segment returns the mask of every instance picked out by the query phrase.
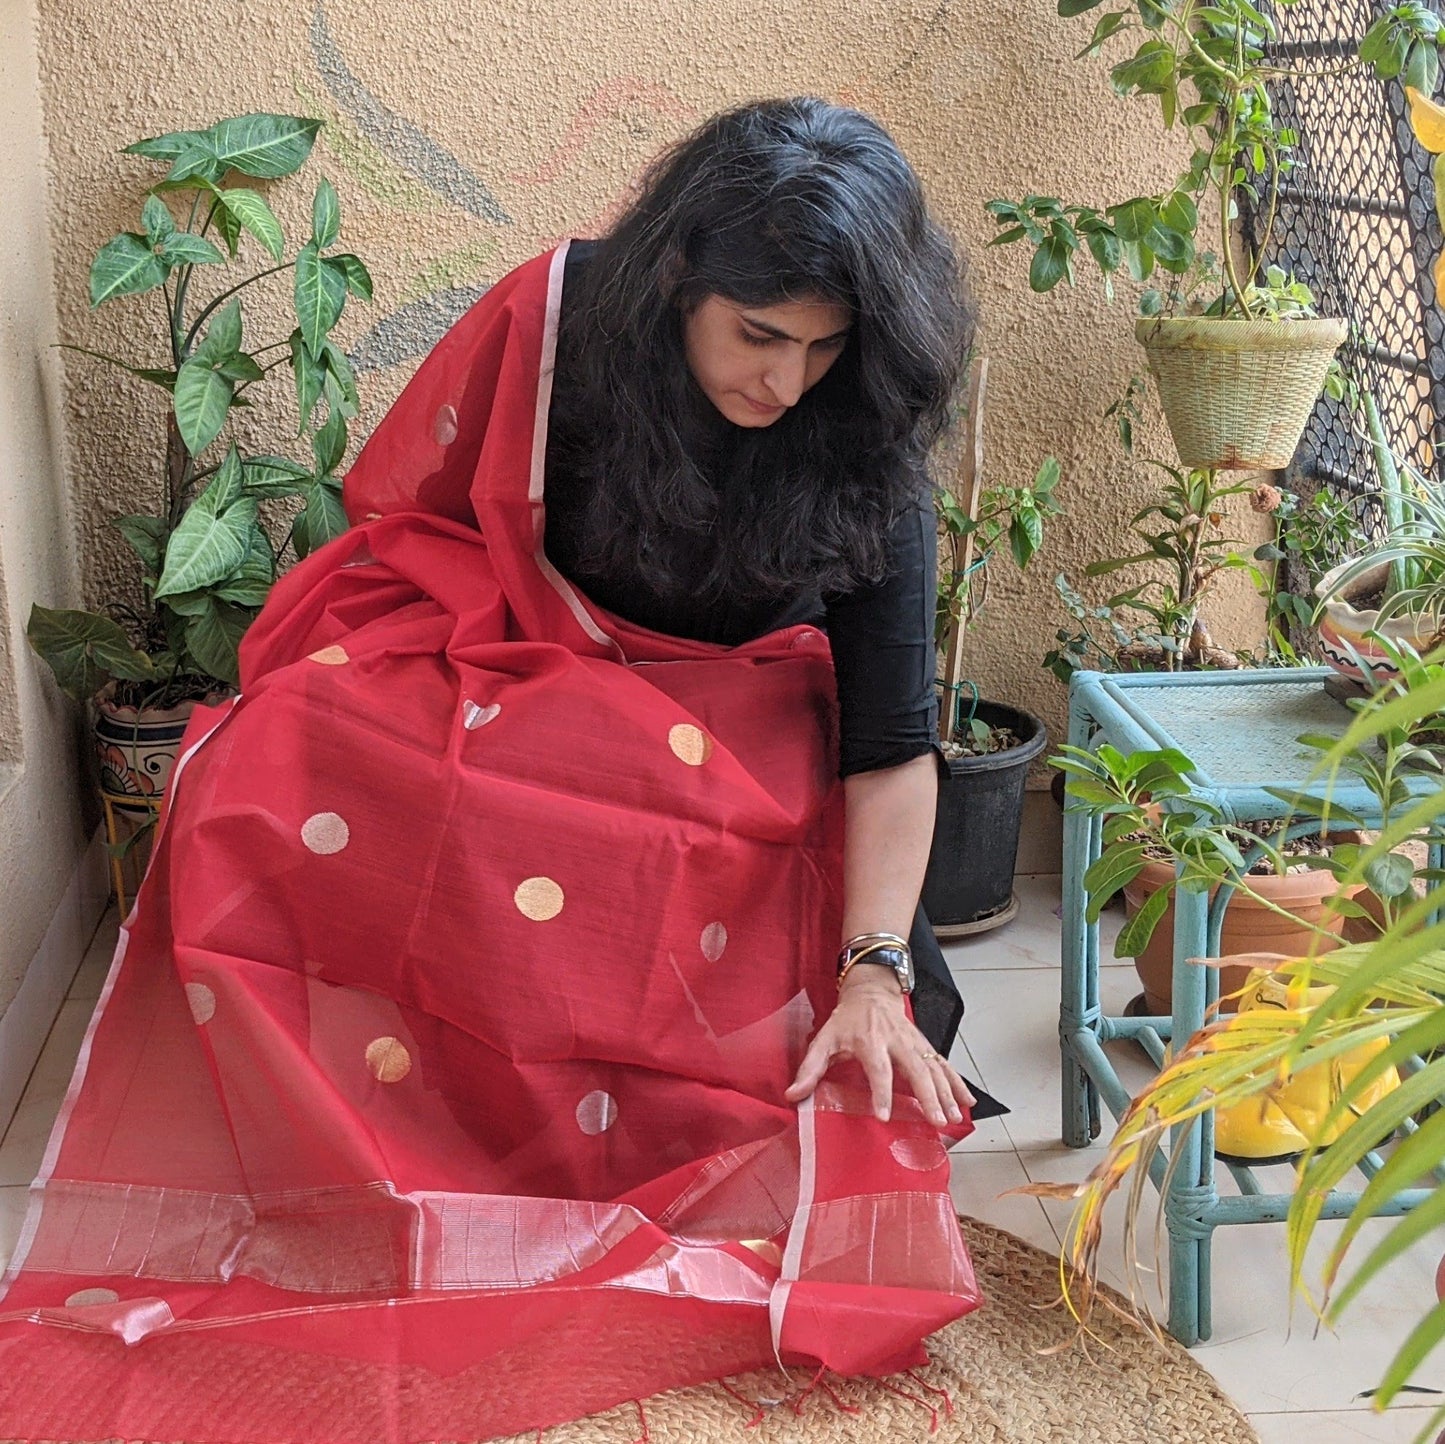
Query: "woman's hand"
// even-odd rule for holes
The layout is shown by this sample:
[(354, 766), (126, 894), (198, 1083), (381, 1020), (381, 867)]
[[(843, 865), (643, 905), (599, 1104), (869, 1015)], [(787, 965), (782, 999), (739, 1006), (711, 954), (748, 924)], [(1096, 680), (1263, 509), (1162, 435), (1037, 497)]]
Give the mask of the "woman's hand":
[(851, 969), (843, 981), (837, 1006), (814, 1038), (785, 1097), (795, 1104), (812, 1093), (836, 1058), (849, 1057), (859, 1062), (869, 1081), (875, 1114), (884, 1122), (890, 1115), (895, 1068), (907, 1083), (929, 1120), (939, 1127), (962, 1121), (962, 1110), (976, 1101), (964, 1082), (907, 1017), (897, 981), (889, 970), (863, 963)]

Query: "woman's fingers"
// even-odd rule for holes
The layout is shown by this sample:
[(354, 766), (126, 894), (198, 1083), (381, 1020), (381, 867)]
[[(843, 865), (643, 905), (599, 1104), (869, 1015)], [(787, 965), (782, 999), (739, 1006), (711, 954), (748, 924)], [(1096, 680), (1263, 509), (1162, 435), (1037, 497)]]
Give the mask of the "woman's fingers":
[(900, 1070), (908, 1080), (910, 1088), (928, 1120), (941, 1128), (947, 1121), (945, 1095), (940, 1089), (935, 1067), (931, 1066), (926, 1056), (919, 1050), (915, 1048), (910, 1051), (905, 1051), (900, 1062)]
[(810, 1095), (827, 1072), (831, 1059), (830, 1047), (821, 1032), (813, 1041), (804, 1057), (794, 1081), (785, 1092), (785, 1100), (795, 1103)]
[(854, 1057), (863, 1069), (869, 1082), (874, 1112), (878, 1120), (886, 1122), (890, 1119), (893, 1090), (893, 1063), (887, 1048), (877, 1043), (864, 1043), (854, 1051)]
[(948, 1068), (948, 1081), (953, 1097), (961, 1108), (972, 1108), (976, 1102), (975, 1097), (962, 1078), (957, 1072)]

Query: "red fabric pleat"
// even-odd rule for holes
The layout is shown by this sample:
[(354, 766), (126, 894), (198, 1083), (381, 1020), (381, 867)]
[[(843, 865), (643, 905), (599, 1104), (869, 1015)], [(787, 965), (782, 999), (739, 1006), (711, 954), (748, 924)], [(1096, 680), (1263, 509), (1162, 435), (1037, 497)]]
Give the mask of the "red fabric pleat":
[(924, 1337), (977, 1304), (977, 1291), (951, 1208), (944, 1142), (905, 1096), (887, 1126), (872, 1118), (860, 1079), (842, 1069), (800, 1110), (781, 1096), (834, 994), (830, 963), (840, 926), (841, 822), (830, 655), (823, 635), (797, 627), (730, 649), (651, 634), (591, 606), (542, 557), (541, 467), (561, 253), (530, 263), (496, 286), (436, 349), (364, 449), (345, 489), (353, 529), (283, 577), (244, 644), (242, 695), (193, 718), (156, 848), (50, 1144), (0, 1302), (0, 1438), (186, 1440), (190, 1444), (345, 1444), (481, 1438), (544, 1426), (652, 1392), (781, 1360), (876, 1374), (920, 1363)]

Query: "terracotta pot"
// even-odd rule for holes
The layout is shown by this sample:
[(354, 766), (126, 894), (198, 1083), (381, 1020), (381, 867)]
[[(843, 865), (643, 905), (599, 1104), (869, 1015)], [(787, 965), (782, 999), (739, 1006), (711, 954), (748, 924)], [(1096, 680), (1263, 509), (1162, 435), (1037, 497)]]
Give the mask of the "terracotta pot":
[[(1315, 941), (1315, 933), (1275, 914), (1242, 892), (1236, 892), (1226, 911), (1221, 938), (1220, 957), (1262, 953), (1299, 957), (1308, 953), (1313, 943), (1318, 951), (1332, 950), (1339, 941)], [(1324, 903), (1336, 892), (1337, 882), (1327, 870), (1311, 869), (1293, 873), (1250, 877), (1249, 886), (1307, 923), (1328, 927), (1338, 938), (1344, 920), (1338, 916), (1324, 920)], [(1135, 958), (1136, 969), (1144, 989), (1146, 1013), (1151, 1016), (1172, 1014), (1174, 901), (1173, 897), (1142, 954)], [(1174, 880), (1173, 863), (1150, 860), (1135, 880), (1124, 888), (1128, 913), (1131, 918), (1150, 895)], [(1243, 988), (1250, 968), (1261, 965), (1254, 958), (1221, 969), (1220, 999)], [(1233, 1001), (1222, 1001), (1222, 1011), (1234, 1011)]]
[(151, 810), (140, 803), (140, 799), (158, 800), (163, 797), (188, 721), (198, 703), (192, 699), (167, 709), (141, 708), (117, 705), (107, 691), (97, 697), (93, 732), (102, 790), (112, 796), (137, 798), (137, 804), (128, 808), (122, 801), (115, 804), (118, 810), (148, 816)]
[(1372, 597), (1380, 591), (1387, 580), (1389, 564), (1384, 562), (1365, 571), (1339, 595), (1335, 595), (1338, 579), (1352, 562), (1345, 562), (1327, 572), (1316, 585), (1315, 594), (1325, 605), (1318, 627), (1321, 654), (1330, 667), (1354, 681), (1367, 682), (1366, 676), (1350, 652), (1357, 653), (1383, 681), (1396, 676), (1396, 669), (1390, 664), (1371, 633), (1377, 633), (1395, 643), (1404, 642), (1420, 654), (1430, 650), (1442, 628), (1442, 620), (1434, 614), (1405, 612), (1381, 621), (1378, 609), (1357, 609), (1352, 600)]

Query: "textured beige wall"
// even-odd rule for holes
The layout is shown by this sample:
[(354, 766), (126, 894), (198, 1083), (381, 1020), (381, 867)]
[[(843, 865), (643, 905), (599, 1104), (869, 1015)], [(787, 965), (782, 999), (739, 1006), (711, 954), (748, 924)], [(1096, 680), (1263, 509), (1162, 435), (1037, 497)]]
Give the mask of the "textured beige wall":
[(76, 779), (76, 726), (72, 708), (60, 697), (24, 643), (23, 626), (31, 599), (73, 606), (78, 590), (69, 546), (70, 530), (60, 443), (59, 368), (52, 344), (56, 328), (46, 221), (45, 155), (41, 132), (35, 35), (29, 0), (0, 0), (0, 266), (0, 888), (0, 1014), (9, 1005), (73, 874), (83, 843)]
[[(971, 668), (986, 691), (1062, 720), (1063, 692), (1038, 666), (1060, 622), (1051, 579), (1106, 552), (1148, 485), (1142, 468), (1123, 464), (1100, 413), (1143, 359), (1132, 343), (1129, 302), (1107, 306), (1092, 283), (1041, 301), (1028, 293), (1023, 252), (985, 249), (992, 229), (980, 207), (989, 196), (1036, 190), (1101, 201), (1162, 184), (1174, 169), (1149, 102), (1128, 106), (1110, 96), (1102, 64), (1072, 61), (1088, 25), (1060, 23), (1052, 0), (909, 0), (886, 6), (851, 0), (770, 3), (704, 0), (249, 0), (245, 6), (190, 0), (140, 0), (99, 13), (92, 0), (40, 0), (46, 109), (53, 160), (51, 211), (62, 327), (67, 337), (102, 350), (131, 350), (149, 303), (125, 300), (88, 315), (83, 288), (87, 259), (118, 227), (137, 225), (137, 189), (154, 171), (114, 152), (134, 138), (251, 109), (293, 110), (329, 120), (309, 173), (328, 173), (343, 198), (343, 241), (367, 260), (379, 282), (375, 307), (349, 306), (338, 333), (363, 368), (363, 429), (373, 426), (433, 336), (479, 288), (562, 236), (596, 233), (646, 158), (705, 114), (750, 96), (809, 91), (864, 106), (889, 126), (924, 177), (938, 213), (971, 256), (985, 345), (995, 360), (986, 428), (990, 479), (1022, 479), (1052, 450), (1065, 462), (1068, 516), (1026, 580), (998, 567), (991, 606), (971, 642)], [(102, 520), (155, 490), (162, 425), (154, 394), (116, 384), (98, 365), (67, 357), (67, 420), (74, 483), (85, 497), (81, 547), (92, 601), (129, 573)], [(303, 218), (309, 190), (281, 181), (269, 193), (288, 225)], [(264, 408), (249, 419), (258, 433), (269, 421)], [(292, 324), (279, 314), (268, 341)]]

